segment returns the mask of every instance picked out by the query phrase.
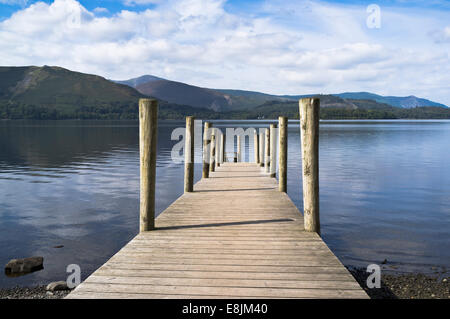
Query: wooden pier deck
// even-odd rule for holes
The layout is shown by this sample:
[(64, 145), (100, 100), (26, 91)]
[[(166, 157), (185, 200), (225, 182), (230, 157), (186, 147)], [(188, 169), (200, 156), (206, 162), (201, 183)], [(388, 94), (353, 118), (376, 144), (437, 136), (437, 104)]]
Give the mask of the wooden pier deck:
[(194, 192), (184, 194), (156, 218), (156, 230), (140, 233), (107, 262), (70, 293), (66, 298), (281, 298), (369, 298), (364, 291), (316, 233), (304, 232), (303, 216), (285, 193), (279, 191), (276, 179), (269, 177), (256, 163), (225, 163), (195, 185)]

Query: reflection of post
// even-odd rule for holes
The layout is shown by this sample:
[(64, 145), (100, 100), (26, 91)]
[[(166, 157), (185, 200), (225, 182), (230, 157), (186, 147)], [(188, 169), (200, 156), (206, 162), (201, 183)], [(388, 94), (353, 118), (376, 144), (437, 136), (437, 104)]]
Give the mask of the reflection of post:
[(262, 168), (264, 165), (264, 150), (265, 152), (264, 145), (264, 129), (260, 128), (259, 139), (259, 164)]
[(194, 163), (194, 117), (190, 116), (186, 116), (185, 152), (185, 165), (184, 188), (184, 192), (193, 192)]
[(270, 177), (276, 177), (276, 173), (277, 163), (276, 159), (277, 153), (277, 125), (275, 124), (270, 124)]
[(210, 148), (211, 152), (210, 153), (210, 172), (214, 172), (215, 170), (215, 163), (216, 145), (216, 138), (215, 131), (213, 128), (212, 130), (210, 144)]
[(140, 232), (148, 231), (154, 229), (155, 209), (155, 194), (156, 172), (157, 140), (157, 124), (158, 102), (153, 99), (139, 99), (139, 135), (140, 157)]
[(303, 186), (304, 220), (305, 231), (316, 232), (320, 234), (319, 199), (319, 118), (320, 100), (316, 98), (304, 98), (299, 101), (300, 125), (301, 136), (302, 158)]
[(210, 158), (209, 160), (210, 152), (209, 148), (210, 142), (210, 131), (211, 123), (207, 122), (206, 121), (204, 126), (203, 145), (203, 164), (202, 177), (205, 178), (209, 178), (209, 168)]
[(265, 158), (264, 160), (265, 172), (268, 173), (270, 172), (270, 134), (270, 130), (266, 128), (265, 131)]
[(287, 132), (288, 122), (287, 117), (281, 116), (279, 118), (279, 177), (279, 191), (283, 192), (287, 192), (287, 149), (288, 145), (287, 138), (288, 130)]
[(242, 140), (242, 135), (238, 135), (237, 138), (237, 162), (241, 162), (242, 160), (241, 156), (242, 152), (241, 154)]
[(257, 131), (255, 128), (254, 135), (254, 159), (256, 164), (259, 164), (259, 136)]

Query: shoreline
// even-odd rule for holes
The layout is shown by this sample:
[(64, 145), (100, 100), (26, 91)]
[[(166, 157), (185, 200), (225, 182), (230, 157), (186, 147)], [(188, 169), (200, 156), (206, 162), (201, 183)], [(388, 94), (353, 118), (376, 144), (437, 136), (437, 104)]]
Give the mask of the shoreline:
[[(371, 299), (450, 299), (450, 281), (448, 277), (440, 278), (440, 275), (431, 275), (420, 273), (396, 274), (381, 274), (381, 288), (375, 288), (371, 289), (367, 288), (366, 283), (367, 278), (370, 274), (363, 268), (347, 266), (346, 267), (362, 288), (368, 294)], [(70, 293), (70, 290), (50, 292), (46, 290), (46, 286), (42, 285), (31, 287), (24, 287), (0, 288), (0, 299), (62, 299)]]
[(369, 296), (372, 299), (450, 299), (450, 290), (449, 277), (443, 277), (439, 274), (430, 275), (418, 272), (414, 273), (381, 273), (381, 287), (369, 289), (366, 283), (367, 278), (370, 274), (363, 268), (359, 267), (345, 266), (359, 284)]

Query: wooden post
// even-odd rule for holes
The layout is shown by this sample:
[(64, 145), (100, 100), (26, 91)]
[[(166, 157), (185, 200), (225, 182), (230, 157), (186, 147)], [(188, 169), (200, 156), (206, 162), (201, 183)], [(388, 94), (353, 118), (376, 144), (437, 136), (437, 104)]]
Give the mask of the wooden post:
[(265, 133), (264, 129), (260, 129), (259, 138), (259, 163), (262, 168), (264, 165), (264, 150), (265, 152), (264, 145), (264, 137)]
[(194, 116), (186, 116), (186, 123), (185, 146), (185, 166), (184, 187), (184, 192), (193, 192), (194, 168)]
[(213, 128), (212, 130), (210, 144), (210, 172), (214, 172), (215, 170), (215, 166), (216, 160), (215, 162), (216, 150), (216, 140), (215, 131)]
[(302, 157), (303, 187), (304, 219), (304, 226), (306, 231), (315, 232), (320, 233), (319, 200), (319, 118), (320, 100), (316, 98), (305, 98), (299, 100), (300, 126), (301, 135)]
[(225, 144), (225, 140), (223, 132), (220, 136), (220, 163), (221, 165), (224, 161)]
[(222, 135), (218, 129), (217, 128), (216, 133), (217, 133), (216, 142), (215, 160), (215, 164), (216, 168), (219, 167), (220, 167), (220, 162), (221, 144), (221, 135)]
[(259, 136), (257, 131), (255, 128), (254, 133), (254, 155), (255, 163), (258, 164), (259, 164)]
[(276, 159), (277, 153), (277, 125), (275, 124), (270, 124), (270, 177), (276, 177), (276, 173), (277, 163)]
[(139, 137), (140, 159), (140, 232), (148, 231), (155, 228), (155, 194), (156, 172), (157, 142), (157, 130), (158, 104), (157, 100), (151, 99), (139, 99)]
[(288, 123), (288, 119), (284, 116), (280, 116), (279, 119), (279, 191), (287, 193), (287, 152), (288, 142), (287, 138), (288, 130), (287, 132)]
[(265, 129), (265, 155), (264, 162), (265, 172), (268, 173), (270, 172), (270, 131), (269, 129)]
[(222, 160), (223, 162), (227, 162), (226, 147), (226, 139), (225, 134), (222, 134), (223, 144), (223, 149), (222, 156), (223, 156)]
[(240, 135), (238, 135), (237, 138), (237, 162), (241, 162), (242, 161), (241, 154), (242, 154), (241, 152), (242, 142), (241, 144), (242, 140), (242, 136)]
[(210, 149), (209, 151), (210, 143), (210, 133), (211, 123), (207, 122), (206, 121), (204, 126), (203, 145), (203, 161), (202, 178), (209, 178), (209, 168), (210, 158), (209, 160), (210, 154)]

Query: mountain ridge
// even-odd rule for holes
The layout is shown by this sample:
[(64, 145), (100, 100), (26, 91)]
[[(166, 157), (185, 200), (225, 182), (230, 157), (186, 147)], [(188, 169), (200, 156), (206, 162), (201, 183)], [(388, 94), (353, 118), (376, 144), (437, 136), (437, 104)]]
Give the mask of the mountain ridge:
[[(180, 82), (168, 80), (163, 78), (147, 75), (125, 81), (119, 81), (125, 85), (127, 81), (132, 83), (147, 76), (157, 78), (158, 80), (153, 80), (143, 83), (141, 80), (139, 85), (134, 86), (138, 91), (144, 94), (150, 94), (156, 97), (175, 103), (184, 103), (188, 105), (212, 109), (216, 111), (226, 111), (241, 110), (258, 106), (270, 101), (282, 101), (297, 100), (305, 97), (322, 96), (334, 96), (348, 100), (371, 100), (383, 104), (387, 104), (396, 107), (408, 108), (424, 106), (448, 107), (446, 105), (411, 95), (406, 97), (390, 96), (384, 96), (368, 92), (348, 92), (333, 94), (279, 95), (275, 95), (254, 91), (231, 89), (224, 89), (204, 88)], [(184, 88), (182, 97), (173, 93), (180, 87)], [(204, 98), (194, 99), (196, 94), (200, 95)], [(187, 96), (189, 101), (184, 100)]]
[[(149, 75), (123, 81), (113, 81), (97, 75), (76, 72), (57, 66), (25, 66), (21, 67), (0, 67), (0, 119), (65, 119), (69, 118), (90, 119), (124, 119), (137, 118), (139, 98), (147, 97), (159, 99), (160, 107), (160, 118), (179, 119), (189, 115), (207, 119), (232, 118), (248, 119), (287, 114), (293, 116), (298, 113), (298, 98), (310, 96), (320, 97), (324, 116), (328, 118), (335, 116), (341, 118), (373, 117), (390, 118), (405, 117), (409, 116), (431, 118), (441, 118), (449, 113), (441, 107), (431, 107), (411, 112), (400, 112), (401, 108), (374, 99), (381, 96), (366, 92), (346, 93), (331, 95), (315, 95), (279, 96), (258, 92), (242, 90), (204, 88)], [(432, 102), (414, 97), (406, 97), (407, 106)], [(369, 97), (373, 99), (360, 99)]]

